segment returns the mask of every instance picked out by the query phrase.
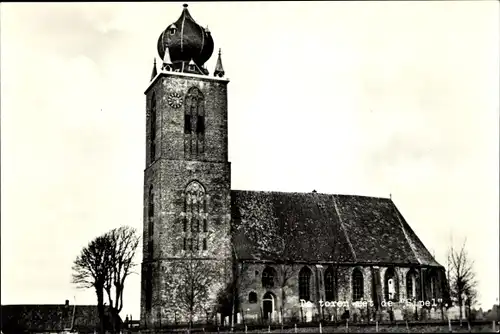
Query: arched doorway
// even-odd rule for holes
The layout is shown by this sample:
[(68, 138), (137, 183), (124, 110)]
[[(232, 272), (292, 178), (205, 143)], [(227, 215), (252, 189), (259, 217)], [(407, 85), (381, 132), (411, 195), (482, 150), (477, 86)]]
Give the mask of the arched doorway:
[(263, 319), (266, 320), (272, 320), (273, 318), (274, 311), (275, 305), (275, 295), (270, 292), (266, 292), (263, 297), (262, 300)]

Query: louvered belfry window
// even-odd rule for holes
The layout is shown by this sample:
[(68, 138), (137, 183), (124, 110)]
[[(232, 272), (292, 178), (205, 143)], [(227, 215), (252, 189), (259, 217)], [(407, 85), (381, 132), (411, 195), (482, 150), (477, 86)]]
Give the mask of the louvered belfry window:
[(188, 91), (185, 99), (184, 132), (184, 146), (185, 158), (188, 160), (197, 160), (202, 158), (205, 150), (205, 110), (203, 93), (196, 87), (191, 87)]

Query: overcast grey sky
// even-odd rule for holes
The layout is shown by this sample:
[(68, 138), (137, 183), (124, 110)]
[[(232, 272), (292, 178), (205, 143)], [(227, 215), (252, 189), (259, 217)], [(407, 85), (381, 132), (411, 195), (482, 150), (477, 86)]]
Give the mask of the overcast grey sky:
[[(499, 77), (499, 5), (497, 1), (439, 1), (391, 2), (250, 2), (190, 3), (189, 10), (196, 21), (211, 30), (216, 48), (206, 67), (213, 73), (217, 49), (222, 47), (222, 59), (229, 82), (229, 157), (232, 164), (232, 189), (318, 192), (391, 197), (411, 226), (440, 263), (445, 265), (445, 252), (452, 238), (457, 245), (466, 237), (478, 276), (481, 306), (490, 308), (499, 294)], [(1, 261), (2, 303), (61, 303), (76, 296), (78, 304), (96, 304), (94, 291), (77, 291), (70, 282), (72, 262), (91, 238), (120, 225), (132, 225), (142, 231), (143, 170), (145, 166), (145, 97), (159, 33), (180, 16), (183, 3), (1, 3), (1, 206)], [(126, 285), (124, 314), (139, 316), (140, 278), (135, 274)]]

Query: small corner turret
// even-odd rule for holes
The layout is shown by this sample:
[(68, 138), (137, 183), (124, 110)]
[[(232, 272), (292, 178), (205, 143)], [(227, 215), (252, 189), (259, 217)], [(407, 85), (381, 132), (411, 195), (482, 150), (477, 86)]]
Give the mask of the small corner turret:
[(223, 77), (225, 73), (223, 67), (221, 57), (221, 49), (219, 49), (218, 57), (216, 65), (214, 72), (214, 76)]

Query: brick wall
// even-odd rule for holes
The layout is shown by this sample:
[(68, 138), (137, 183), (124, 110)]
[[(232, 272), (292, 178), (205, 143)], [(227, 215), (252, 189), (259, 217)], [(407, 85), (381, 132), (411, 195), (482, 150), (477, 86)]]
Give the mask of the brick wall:
[[(348, 309), (351, 320), (364, 321), (368, 319), (375, 320), (390, 320), (389, 311), (393, 312), (393, 320), (414, 319), (415, 308), (403, 307), (403, 301), (406, 297), (406, 274), (410, 268), (400, 267), (395, 267), (399, 292), (399, 303), (389, 307), (385, 298), (384, 276), (388, 267), (379, 267), (380, 282), (384, 284), (382, 291), (384, 305), (380, 305), (377, 312), (374, 304), (369, 304), (373, 299), (372, 266), (340, 266), (337, 270), (337, 296), (336, 301), (347, 302), (339, 307), (319, 307), (319, 300), (325, 301), (324, 280), (322, 276), (327, 267), (326, 265), (306, 265), (312, 270), (311, 285), (311, 305), (302, 308), (299, 299), (299, 271), (304, 265), (296, 264), (289, 267), (291, 275), (285, 288), (284, 320), (307, 321), (319, 318), (331, 320), (340, 320), (343, 313)], [(239, 311), (247, 322), (261, 321), (263, 304), (262, 298), (266, 292), (271, 292), (275, 297), (275, 313), (273, 317), (274, 323), (279, 321), (279, 310), (282, 298), (279, 276), (283, 270), (277, 264), (247, 263), (239, 263), (240, 273), (239, 289), (240, 307)], [(365, 307), (358, 307), (353, 305), (352, 284), (352, 273), (355, 268), (359, 268), (363, 274), (364, 295), (363, 300), (367, 302)], [(419, 319), (446, 319), (446, 308), (443, 313), (439, 306), (422, 311), (422, 307), (417, 306)], [(262, 271), (267, 267), (273, 267), (278, 275), (273, 288), (263, 288), (262, 283)], [(252, 291), (257, 294), (257, 303), (249, 303), (249, 295)], [(319, 278), (320, 285), (317, 284)]]
[[(205, 271), (214, 271), (216, 278), (210, 281), (208, 302), (215, 306), (215, 298), (217, 291), (226, 285), (231, 278), (230, 213), (230, 164), (227, 159), (227, 81), (207, 77), (205, 78), (168, 73), (159, 77), (146, 92), (146, 169), (144, 173), (144, 193), (143, 268), (141, 302), (141, 320), (144, 326), (152, 327), (167, 323), (186, 321), (186, 311), (179, 308), (176, 293), (172, 287), (178, 287), (181, 273), (179, 269), (190, 255), (189, 249), (184, 249), (184, 238), (191, 237), (190, 230), (184, 231), (186, 192), (187, 185), (194, 181), (200, 184), (203, 191), (203, 200), (207, 202), (202, 216), (207, 222), (207, 232), (202, 230), (197, 234), (201, 248), (192, 255), (201, 263)], [(203, 153), (194, 158), (185, 154), (184, 141), (184, 102), (180, 107), (169, 103), (169, 94), (174, 93), (184, 97), (192, 86), (198, 88), (202, 92), (205, 121), (204, 141), (205, 148)], [(150, 160), (151, 100), (154, 94), (156, 102), (156, 140), (155, 161)], [(152, 281), (152, 307), (149, 311), (145, 306), (145, 270), (148, 264), (153, 268)], [(154, 214), (152, 220), (152, 235), (153, 251), (150, 255), (149, 206), (150, 202), (149, 191), (151, 184), (153, 189)], [(207, 317), (206, 311), (199, 309), (194, 317), (203, 320)], [(201, 246), (204, 238), (208, 248), (204, 251)]]

